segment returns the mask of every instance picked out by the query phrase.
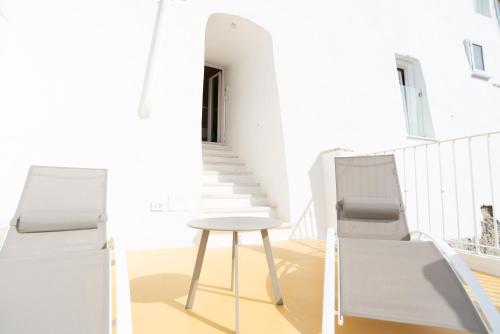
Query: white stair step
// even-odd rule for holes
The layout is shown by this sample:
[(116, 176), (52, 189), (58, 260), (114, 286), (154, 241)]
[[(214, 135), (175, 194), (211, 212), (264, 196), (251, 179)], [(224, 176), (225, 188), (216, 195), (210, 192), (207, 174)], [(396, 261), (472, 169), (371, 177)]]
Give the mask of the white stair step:
[(234, 151), (228, 150), (216, 150), (203, 148), (202, 152), (204, 157), (207, 156), (227, 157), (231, 157), (238, 158), (238, 155), (233, 152)]
[(228, 172), (232, 173), (237, 172), (246, 172), (245, 165), (242, 163), (219, 163), (212, 162), (208, 163), (204, 163), (203, 166), (204, 171), (211, 171)]
[(206, 141), (202, 141), (202, 144), (207, 145), (222, 146), (228, 146), (224, 143), (218, 142)]
[(202, 210), (201, 215), (203, 218), (224, 217), (265, 217), (270, 218), (275, 216), (273, 208), (268, 206), (264, 206), (260, 207), (236, 208), (206, 208)]
[(258, 195), (255, 196), (247, 194), (231, 194), (227, 195), (223, 194), (217, 194), (213, 195), (202, 195), (202, 208), (233, 207), (240, 207), (267, 206), (268, 204), (266, 196)]
[(217, 143), (210, 143), (204, 142), (202, 143), (202, 147), (204, 150), (207, 149), (212, 150), (227, 151), (231, 151), (231, 148), (223, 144)]
[(202, 193), (205, 194), (258, 194), (262, 192), (258, 183), (245, 183), (223, 182), (214, 182), (212, 183), (204, 183), (202, 187)]
[(239, 161), (237, 157), (233, 156), (216, 156), (212, 155), (208, 156), (204, 155), (202, 160), (206, 163), (223, 163), (234, 164), (238, 164), (245, 165)]
[(252, 174), (248, 172), (232, 172), (208, 171), (204, 171), (203, 174), (203, 183), (224, 182), (232, 182), (236, 183), (247, 182), (255, 182)]
[(245, 166), (245, 164), (244, 163), (237, 160), (238, 159), (233, 159), (233, 160), (226, 162), (205, 162), (204, 165), (209, 166), (211, 165), (216, 166)]

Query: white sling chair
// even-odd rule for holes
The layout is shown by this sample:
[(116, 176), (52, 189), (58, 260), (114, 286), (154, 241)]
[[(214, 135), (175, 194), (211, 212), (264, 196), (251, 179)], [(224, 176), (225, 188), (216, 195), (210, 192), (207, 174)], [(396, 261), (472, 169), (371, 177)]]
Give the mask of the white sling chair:
[[(329, 259), (326, 263), (333, 268), (326, 268), (323, 322), (324, 333), (334, 333), (334, 303), (331, 299), (332, 289), (326, 285), (335, 283), (333, 253), (335, 243), (338, 248), (338, 290), (337, 317), (339, 325), (343, 325), (343, 315), (454, 329), (475, 333), (500, 333), (500, 322), (498, 312), (464, 263), (446, 243), (436, 241), (429, 235), (424, 242), (421, 238), (422, 233), (409, 233), (393, 155), (335, 158), (337, 204), (337, 223), (336, 236), (329, 235), (327, 250)], [(478, 302), (472, 302), (463, 285), (468, 285)], [(410, 240), (415, 234), (418, 240)]]
[(41, 334), (66, 333), (109, 333), (111, 328), (110, 313), (110, 253), (107, 247), (106, 228), (106, 195), (107, 171), (102, 169), (66, 168), (31, 166), (17, 210), (12, 220), (3, 246), (0, 252), (0, 333), (13, 333), (20, 334), (37, 333)]

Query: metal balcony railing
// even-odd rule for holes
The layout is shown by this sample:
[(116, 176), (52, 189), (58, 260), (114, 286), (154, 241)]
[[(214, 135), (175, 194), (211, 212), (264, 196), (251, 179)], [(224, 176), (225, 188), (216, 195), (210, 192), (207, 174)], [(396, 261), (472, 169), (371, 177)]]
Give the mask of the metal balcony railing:
[(456, 249), (490, 255), (500, 256), (498, 209), (500, 208), (500, 131), (493, 132), (404, 147), (373, 153), (374, 154), (394, 154), (398, 165), (398, 171), (410, 229), (428, 232), (443, 239)]

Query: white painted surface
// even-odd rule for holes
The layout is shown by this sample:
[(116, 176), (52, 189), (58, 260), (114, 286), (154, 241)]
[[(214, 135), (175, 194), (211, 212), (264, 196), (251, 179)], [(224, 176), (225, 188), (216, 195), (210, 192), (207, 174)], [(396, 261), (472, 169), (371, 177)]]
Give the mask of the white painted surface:
[(496, 257), (480, 255), (457, 251), (457, 252), (465, 263), (473, 270), (483, 272), (492, 275), (500, 277), (500, 259)]
[(126, 252), (116, 240), (114, 242), (114, 257), (116, 272), (115, 276), (116, 292), (116, 297), (117, 331), (121, 334), (132, 334), (132, 320), (131, 301), (128, 270), (128, 266)]
[(252, 231), (276, 228), (282, 224), (282, 221), (276, 219), (270, 218), (248, 217), (220, 217), (216, 218), (210, 218), (194, 220), (187, 223), (189, 227), (197, 229), (216, 231)]
[(336, 226), (332, 226), (327, 229), (326, 246), (325, 254), (324, 275), (322, 321), (322, 333), (335, 334), (335, 310), (336, 292), (335, 285), (337, 264), (335, 260), (336, 256)]
[(205, 58), (210, 63), (225, 67), (226, 115), (226, 141), (247, 165), (259, 181), (271, 204), (277, 207), (278, 216), (285, 220), (289, 220), (289, 207), (288, 188), (281, 113), (276, 78), (273, 49), (273, 42), (270, 34), (257, 24), (236, 16), (220, 14), (213, 14), (208, 20), (206, 29), (205, 46)]
[[(246, 180), (241, 180), (241, 173), (246, 173), (244, 176), (254, 180), (254, 176), (249, 172), (244, 162), (225, 144), (215, 144), (203, 143), (203, 180), (201, 200), (201, 215), (205, 218), (213, 217), (238, 216), (250, 216), (270, 217), (275, 215), (274, 209), (269, 206), (267, 197), (262, 191), (259, 184)], [(208, 173), (219, 173), (224, 176), (224, 180), (214, 179), (213, 174), (205, 174)], [(218, 156), (220, 151), (226, 154), (222, 157)]]
[[(476, 14), (470, 0), (425, 2), (392, 0), (382, 3), (365, 0), (309, 3), (282, 0), (241, 2), (222, 0), (164, 2), (157, 54), (147, 98), (147, 119), (140, 119), (137, 113), (157, 8), (154, 0), (65, 1), (5, 0), (0, 6), (0, 73), (0, 153), (3, 159), (0, 165), (0, 219), (7, 221), (14, 212), (28, 167), (33, 164), (108, 168), (109, 172), (109, 214), (111, 228), (125, 248), (170, 247), (193, 244), (197, 237), (184, 223), (198, 216), (200, 206), (202, 158), (200, 139), (201, 105), (206, 23), (212, 13), (225, 13), (241, 16), (254, 22), (270, 35), (233, 47), (220, 62), (228, 62), (240, 46), (254, 58), (244, 58), (254, 63), (228, 69), (228, 128), (228, 141), (239, 151), (277, 209), (280, 217), (294, 223), (298, 221), (312, 198), (309, 173), (320, 151), (334, 147), (346, 147), (367, 152), (408, 143), (394, 58), (395, 54), (408, 55), (420, 60), (436, 137), (445, 138), (497, 129), (500, 119), (500, 90), (489, 82), (472, 77), (463, 45), (465, 37), (485, 45), (485, 64), (495, 83), (500, 75), (500, 43), (497, 19)], [(168, 209), (161, 212), (150, 212), (151, 202), (168, 203)], [(260, 93), (248, 101), (238, 92)]]

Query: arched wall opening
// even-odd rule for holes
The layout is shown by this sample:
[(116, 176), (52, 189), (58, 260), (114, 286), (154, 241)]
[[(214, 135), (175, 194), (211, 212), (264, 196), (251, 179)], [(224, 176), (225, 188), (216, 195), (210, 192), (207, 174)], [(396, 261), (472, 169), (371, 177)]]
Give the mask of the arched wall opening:
[(210, 16), (206, 24), (205, 41), (205, 64), (223, 69), (223, 83), (221, 87), (224, 105), (224, 120), (219, 122), (222, 126), (218, 141), (223, 141), (235, 151), (253, 174), (268, 198), (269, 204), (275, 206), (278, 217), (285, 221), (289, 221), (289, 188), (286, 163), (281, 111), (275, 70), (272, 38), (270, 33), (255, 23), (239, 16), (217, 13)]

